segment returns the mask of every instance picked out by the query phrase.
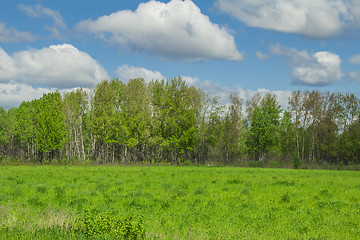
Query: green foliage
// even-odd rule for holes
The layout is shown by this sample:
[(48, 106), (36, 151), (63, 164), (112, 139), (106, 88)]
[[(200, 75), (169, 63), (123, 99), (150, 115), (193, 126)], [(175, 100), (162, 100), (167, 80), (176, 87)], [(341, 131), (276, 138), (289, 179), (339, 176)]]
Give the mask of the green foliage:
[(343, 170), (344, 169), (344, 165), (343, 161), (340, 161), (337, 167), (337, 170)]
[(54, 153), (55, 150), (60, 150), (66, 144), (67, 131), (65, 123), (65, 115), (63, 110), (64, 106), (63, 103), (62, 98), (59, 92), (44, 94), (42, 98), (35, 101), (35, 120), (36, 146), (38, 150), (42, 153)]
[(252, 113), (248, 144), (251, 151), (255, 153), (257, 159), (259, 160), (267, 153), (272, 150), (277, 150), (279, 145), (279, 136), (280, 114), (281, 110), (275, 96), (270, 95), (266, 95), (261, 102), (262, 106), (256, 107)]
[(143, 217), (140, 217), (138, 221), (134, 221), (132, 216), (124, 219), (114, 216), (107, 212), (107, 213), (95, 216), (87, 210), (85, 210), (82, 218), (76, 221), (74, 227), (70, 230), (76, 234), (82, 234), (88, 237), (96, 237), (98, 236), (114, 238), (118, 239), (121, 238), (134, 240), (139, 239), (145, 239), (145, 230), (143, 224), (144, 222)]
[(264, 162), (262, 161), (249, 161), (248, 164), (249, 167), (256, 168), (263, 168), (264, 166)]
[(292, 160), (292, 164), (295, 169), (298, 169), (301, 165), (302, 163), (300, 157), (296, 154), (295, 153)]
[(7, 118), (7, 111), (1, 107), (0, 108), (0, 146), (4, 146), (8, 141), (9, 140), (8, 137), (7, 131), (9, 122)]
[[(278, 166), (292, 166), (292, 157), (295, 153), (301, 158), (303, 168), (326, 162), (337, 166), (342, 160), (345, 169), (350, 162), (355, 166), (360, 163), (360, 119), (359, 115), (360, 103), (359, 98), (353, 94), (337, 94), (317, 91), (293, 92), (289, 100), (287, 110), (281, 108), (275, 95), (258, 93), (246, 101), (246, 110), (243, 109), (243, 101), (235, 91), (229, 95), (229, 104), (220, 105), (218, 97), (211, 98), (179, 77), (171, 80), (154, 80), (147, 84), (144, 79), (138, 78), (123, 82), (116, 79), (99, 83), (93, 91), (86, 91), (81, 88), (62, 95), (58, 92), (44, 94), (41, 98), (22, 103), (19, 107), (6, 110), (0, 107), (0, 159), (3, 163), (10, 159), (18, 159), (23, 162), (47, 164), (55, 160), (64, 164), (82, 164), (90, 161), (99, 163), (146, 164), (154, 162), (159, 164), (236, 165), (246, 165), (245, 160), (260, 160), (267, 163), (269, 159), (283, 163)], [(268, 166), (277, 167), (276, 163)]]
[(287, 192), (286, 194), (282, 195), (280, 200), (281, 202), (286, 203), (290, 202), (291, 197), (290, 196)]
[(280, 126), (279, 130), (280, 138), (280, 151), (284, 159), (288, 156), (292, 156), (293, 154), (296, 150), (296, 135), (294, 123), (292, 121), (292, 117), (290, 113), (291, 112), (285, 111), (280, 121)]
[(269, 161), (267, 165), (267, 167), (272, 168), (281, 168), (283, 167), (283, 163), (279, 161), (273, 159)]

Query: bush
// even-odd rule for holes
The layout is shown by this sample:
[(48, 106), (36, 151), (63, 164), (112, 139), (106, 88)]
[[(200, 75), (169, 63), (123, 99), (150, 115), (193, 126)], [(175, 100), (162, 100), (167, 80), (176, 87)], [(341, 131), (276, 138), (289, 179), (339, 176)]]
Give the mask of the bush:
[(264, 166), (264, 162), (260, 161), (249, 161), (248, 164), (249, 167), (251, 167), (258, 168), (256, 167), (260, 168), (263, 168)]
[(337, 167), (337, 170), (344, 170), (344, 165), (343, 161), (340, 161)]
[(330, 163), (326, 162), (322, 165), (323, 169), (327, 169), (328, 170), (332, 169), (332, 167)]
[(90, 237), (104, 236), (119, 239), (117, 238), (133, 239), (131, 240), (141, 239), (145, 239), (145, 231), (143, 225), (144, 221), (142, 217), (137, 221), (134, 221), (132, 216), (124, 219), (120, 219), (119, 217), (111, 216), (108, 212), (102, 215), (92, 216), (88, 210), (85, 210), (83, 217), (76, 222), (74, 228), (73, 226), (72, 232), (78, 234), (82, 234), (89, 238)]
[(270, 160), (267, 165), (269, 168), (282, 168), (283, 166), (284, 165), (280, 162), (275, 160)]
[(292, 164), (294, 168), (294, 169), (298, 169), (301, 165), (302, 163), (299, 156), (297, 155), (299, 154), (294, 154), (293, 161), (292, 159)]

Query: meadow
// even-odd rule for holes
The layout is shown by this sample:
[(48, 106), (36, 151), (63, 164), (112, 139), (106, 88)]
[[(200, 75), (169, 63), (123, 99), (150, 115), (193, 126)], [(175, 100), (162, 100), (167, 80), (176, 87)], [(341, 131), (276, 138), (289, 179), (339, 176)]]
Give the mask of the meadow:
[(113, 239), (115, 235), (93, 231), (88, 224), (87, 232), (75, 230), (89, 217), (94, 225), (105, 221), (109, 229), (116, 218), (138, 227), (146, 233), (138, 238), (155, 239), (360, 239), (360, 172), (319, 170), (243, 168), (227, 167), (217, 167), (131, 166), (0, 166), (0, 239)]

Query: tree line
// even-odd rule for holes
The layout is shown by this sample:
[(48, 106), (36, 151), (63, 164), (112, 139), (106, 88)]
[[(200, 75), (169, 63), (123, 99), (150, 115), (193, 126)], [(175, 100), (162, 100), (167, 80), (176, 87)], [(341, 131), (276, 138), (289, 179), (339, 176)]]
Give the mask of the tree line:
[(116, 80), (100, 82), (93, 91), (86, 91), (81, 88), (62, 95), (58, 92), (45, 94), (40, 99), (24, 102), (18, 107), (6, 110), (0, 107), (0, 160), (9, 158), (24, 162), (79, 161), (91, 160), (101, 163), (161, 163), (182, 164), (187, 163), (210, 164), (231, 164), (247, 161), (267, 161), (273, 159), (280, 161), (291, 161), (295, 158), (307, 163), (322, 163), (339, 164), (360, 163), (360, 100), (355, 94), (312, 91), (294, 91), (288, 101), (288, 107), (281, 108), (275, 95), (269, 94), (264, 95), (256, 94), (247, 101), (241, 100), (236, 92), (230, 93), (228, 105), (220, 104), (217, 97), (211, 97), (178, 77), (171, 80), (154, 80), (148, 83), (141, 79), (132, 79), (127, 82)]

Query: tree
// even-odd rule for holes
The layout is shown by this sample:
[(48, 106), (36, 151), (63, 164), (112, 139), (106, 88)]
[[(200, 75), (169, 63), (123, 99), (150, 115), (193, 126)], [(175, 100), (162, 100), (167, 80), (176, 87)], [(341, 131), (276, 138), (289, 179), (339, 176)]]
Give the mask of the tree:
[(18, 108), (16, 112), (15, 123), (16, 127), (15, 134), (18, 141), (21, 149), (25, 152), (25, 158), (29, 161), (36, 158), (36, 139), (35, 113), (36, 109), (35, 108), (35, 101), (29, 101), (25, 102), (22, 102)]
[(124, 143), (125, 145), (130, 147), (133, 151), (135, 161), (145, 161), (147, 153), (150, 143), (152, 116), (151, 107), (151, 97), (149, 92), (148, 87), (144, 79), (138, 79), (131, 79), (125, 87), (125, 91), (124, 100), (122, 103), (122, 111), (125, 128), (128, 130), (128, 134)]
[(246, 116), (247, 116), (246, 120), (246, 124), (249, 128), (251, 121), (252, 115), (254, 111), (260, 104), (262, 97), (258, 91), (257, 93), (252, 96), (252, 98), (247, 100), (246, 103)]
[(346, 164), (351, 163), (355, 163), (359, 164), (360, 162), (360, 118), (358, 118), (354, 123), (350, 124), (349, 125), (347, 129), (341, 134), (341, 142), (339, 154), (341, 157), (340, 159), (346, 163)]
[(6, 155), (8, 146), (9, 146), (10, 142), (10, 136), (9, 132), (10, 126), (10, 120), (8, 117), (8, 113), (4, 108), (0, 107), (0, 160)]
[(186, 83), (180, 77), (172, 79), (170, 83), (165, 81), (156, 81), (152, 83), (151, 91), (153, 96), (154, 116), (156, 123), (159, 127), (157, 129), (157, 133), (161, 142), (160, 144), (162, 151), (166, 153), (166, 158), (170, 159), (172, 163), (177, 164), (192, 152), (196, 146), (197, 140), (197, 135), (196, 118), (198, 111), (197, 106), (193, 104), (198, 96), (199, 91), (192, 87), (188, 87)]
[(338, 158), (342, 160), (346, 164), (350, 162), (359, 163), (360, 161), (360, 137), (359, 139), (360, 133), (360, 99), (353, 94), (338, 94), (339, 110), (337, 116), (338, 123), (339, 129), (339, 135), (338, 139), (337, 150)]
[(93, 157), (100, 157), (103, 163), (108, 161), (109, 149), (111, 144), (117, 140), (113, 138), (114, 135), (112, 131), (113, 127), (112, 122), (112, 116), (114, 112), (115, 102), (115, 92), (112, 86), (108, 81), (105, 80), (98, 84), (96, 88), (94, 97), (92, 101), (92, 105), (90, 115), (90, 125), (92, 132), (91, 142), (92, 146), (92, 151)]
[(44, 157), (49, 160), (60, 157), (60, 151), (65, 145), (67, 141), (68, 137), (68, 130), (65, 121), (64, 102), (63, 104), (62, 98), (59, 92), (44, 94), (42, 98), (34, 101), (35, 107), (35, 115), (34, 117), (35, 127), (36, 147), (39, 152), (41, 161)]
[(289, 113), (293, 116), (294, 120), (294, 126), (296, 141), (296, 146), (297, 156), (300, 156), (300, 143), (299, 134), (301, 127), (300, 123), (302, 114), (302, 108), (303, 104), (304, 96), (300, 91), (294, 91), (289, 99), (288, 106)]
[(298, 157), (297, 145), (296, 136), (296, 130), (295, 125), (292, 121), (292, 119), (291, 115), (288, 111), (284, 111), (283, 115), (280, 121), (280, 136), (279, 134), (280, 140), (280, 145), (279, 143), (281, 153), (283, 157), (289, 159), (294, 156)]
[(83, 131), (85, 113), (86, 113), (88, 106), (88, 99), (87, 101), (88, 96), (86, 92), (81, 88), (80, 88), (75, 91), (69, 92), (64, 94), (64, 101), (66, 121), (67, 125), (69, 129), (69, 137), (67, 153), (68, 157), (69, 158), (77, 156), (78, 161), (85, 160), (84, 134)]
[(254, 153), (256, 159), (260, 160), (271, 150), (277, 150), (279, 142), (279, 129), (280, 111), (281, 113), (280, 105), (277, 103), (276, 96), (274, 95), (267, 94), (262, 100), (260, 107), (256, 107), (252, 113), (251, 122), (249, 133), (248, 147), (250, 148), (250, 151)]
[(242, 116), (242, 100), (238, 96), (237, 92), (232, 92), (229, 97), (230, 99), (230, 105), (224, 119), (225, 127), (224, 125), (225, 130), (224, 135), (224, 143), (226, 151), (226, 158), (228, 162), (230, 158), (239, 157), (245, 152), (245, 148), (244, 133), (243, 126), (244, 120)]

